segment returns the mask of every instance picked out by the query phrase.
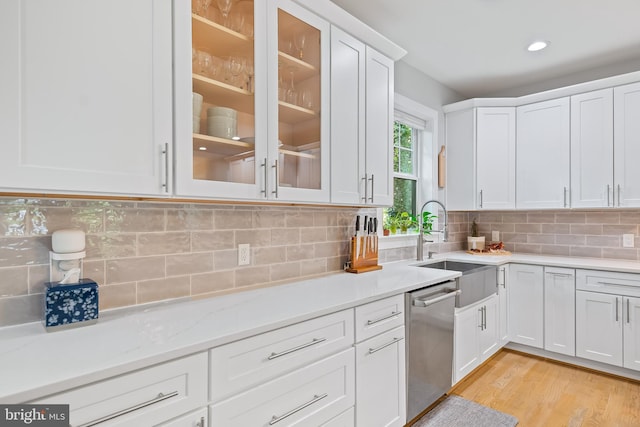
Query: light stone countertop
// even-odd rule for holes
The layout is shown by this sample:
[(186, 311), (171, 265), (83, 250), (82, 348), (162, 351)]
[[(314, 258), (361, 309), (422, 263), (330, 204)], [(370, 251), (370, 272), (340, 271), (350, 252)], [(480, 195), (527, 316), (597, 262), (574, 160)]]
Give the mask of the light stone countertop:
[(385, 264), (382, 270), (363, 274), (337, 273), (322, 277), (283, 285), (199, 300), (178, 302), (146, 308), (105, 312), (96, 324), (65, 330), (47, 333), (41, 323), (33, 323), (0, 329), (0, 404), (25, 402), (130, 371), (202, 351), (237, 340), (288, 325), (452, 279), (461, 275), (457, 272), (411, 267), (416, 261)]
[[(30, 401), (71, 388), (194, 353), (291, 324), (452, 279), (461, 275), (457, 272), (413, 267), (419, 262), (411, 260), (385, 264), (383, 270), (361, 274), (338, 273), (299, 282), (211, 298), (104, 312), (96, 324), (69, 330), (47, 333), (41, 323), (0, 328), (0, 402), (4, 404)], [(640, 263), (629, 261), (515, 254), (510, 256), (485, 256), (468, 254), (464, 252), (451, 252), (422, 263), (445, 259), (494, 265), (517, 263), (640, 273)]]

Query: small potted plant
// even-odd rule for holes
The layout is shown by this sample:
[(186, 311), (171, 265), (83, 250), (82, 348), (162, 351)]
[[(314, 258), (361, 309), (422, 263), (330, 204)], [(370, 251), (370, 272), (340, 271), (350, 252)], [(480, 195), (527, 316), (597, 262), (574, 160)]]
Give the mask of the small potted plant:
[(468, 239), (468, 250), (475, 251), (482, 251), (485, 246), (485, 236), (479, 236), (478, 227), (475, 219), (474, 219), (471, 226), (471, 236), (468, 236), (467, 241)]
[(409, 228), (413, 228), (417, 225), (415, 217), (414, 217), (407, 212), (405, 211), (396, 215), (396, 220), (398, 228), (399, 227), (402, 234), (406, 234)]

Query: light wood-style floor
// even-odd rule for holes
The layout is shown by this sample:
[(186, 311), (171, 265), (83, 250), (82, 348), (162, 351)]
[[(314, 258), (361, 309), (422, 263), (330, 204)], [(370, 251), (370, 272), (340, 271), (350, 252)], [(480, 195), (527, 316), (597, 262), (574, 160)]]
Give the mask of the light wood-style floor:
[(580, 426), (597, 427), (640, 427), (640, 383), (550, 361), (504, 349), (453, 389), (452, 393), (519, 418), (519, 427), (575, 427)]

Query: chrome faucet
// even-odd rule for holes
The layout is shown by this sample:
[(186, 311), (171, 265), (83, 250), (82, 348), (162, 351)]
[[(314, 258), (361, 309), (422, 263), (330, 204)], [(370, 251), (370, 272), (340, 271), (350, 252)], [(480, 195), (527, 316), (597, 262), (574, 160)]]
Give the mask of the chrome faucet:
[(447, 211), (443, 203), (437, 200), (433, 199), (428, 201), (424, 203), (420, 211), (418, 218), (419, 227), (419, 231), (417, 243), (417, 261), (423, 261), (423, 246), (425, 241), (424, 238), (424, 234), (423, 213), (426, 206), (431, 203), (436, 203), (443, 209), (444, 213), (444, 222), (441, 230), (431, 231), (437, 233), (442, 233), (442, 242), (446, 242), (448, 238), (448, 229), (447, 231), (448, 216)]

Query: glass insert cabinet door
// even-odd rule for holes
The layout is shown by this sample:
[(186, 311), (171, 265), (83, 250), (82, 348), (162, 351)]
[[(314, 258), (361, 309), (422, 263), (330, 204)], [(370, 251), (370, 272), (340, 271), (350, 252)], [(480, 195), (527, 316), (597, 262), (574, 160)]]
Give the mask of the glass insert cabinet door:
[(193, 179), (252, 184), (256, 183), (255, 162), (255, 100), (254, 33), (254, 0), (192, 0), (192, 76), (193, 98)]
[(277, 127), (270, 128), (269, 141), (277, 140), (277, 144), (270, 144), (269, 151), (275, 170), (277, 198), (316, 201), (328, 201), (329, 167), (328, 143), (329, 139), (328, 86), (329, 24), (311, 13), (287, 0), (275, 0), (269, 12), (269, 23), (273, 25), (269, 29), (269, 75), (271, 92), (269, 100), (269, 114), (277, 115)]

